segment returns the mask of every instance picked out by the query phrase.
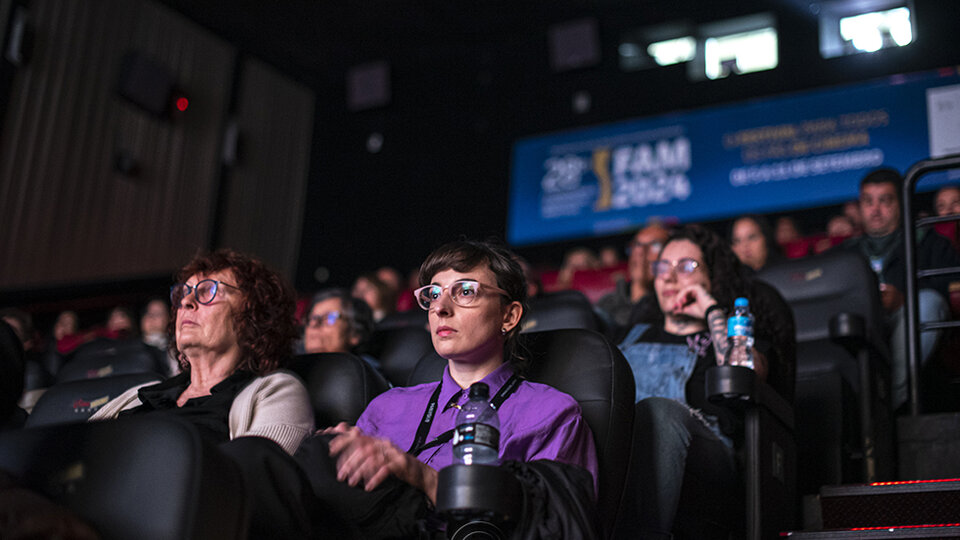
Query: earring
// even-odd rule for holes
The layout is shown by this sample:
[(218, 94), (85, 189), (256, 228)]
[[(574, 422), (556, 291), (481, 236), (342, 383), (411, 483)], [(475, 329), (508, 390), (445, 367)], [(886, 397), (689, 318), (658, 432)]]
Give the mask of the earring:
[(507, 333), (507, 329), (505, 328), (501, 328), (501, 334), (504, 335)]

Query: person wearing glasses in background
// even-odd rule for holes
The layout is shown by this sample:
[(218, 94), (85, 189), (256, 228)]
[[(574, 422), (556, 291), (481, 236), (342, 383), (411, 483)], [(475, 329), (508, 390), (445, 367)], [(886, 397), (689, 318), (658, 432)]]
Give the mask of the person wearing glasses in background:
[(629, 323), (631, 312), (642, 302), (652, 302), (653, 280), (651, 264), (659, 255), (661, 247), (669, 236), (669, 231), (659, 224), (655, 223), (640, 229), (627, 245), (625, 250), (628, 257), (628, 272), (629, 280), (618, 279), (615, 290), (601, 298), (597, 303), (597, 307), (615, 326), (624, 327)]
[[(625, 499), (637, 502), (632, 512), (625, 512), (617, 530), (636, 532), (635, 538), (697, 538), (698, 534), (682, 528), (691, 524), (691, 519), (676, 520), (679, 529), (674, 529), (675, 517), (692, 500), (724, 502), (737, 501), (742, 487), (732, 441), (741, 435), (736, 415), (707, 401), (705, 393), (705, 370), (721, 361), (726, 350), (726, 318), (737, 297), (746, 296), (755, 317), (755, 368), (758, 375), (788, 400), (792, 401), (795, 357), (794, 322), (788, 305), (773, 288), (755, 279), (722, 238), (700, 226), (692, 225), (678, 230), (665, 242), (658, 258), (652, 263), (653, 283), (659, 313), (637, 321), (619, 346), (630, 364), (636, 383), (634, 445), (627, 488), (635, 493)], [(731, 516), (743, 516), (742, 508), (725, 513)]]
[[(501, 459), (521, 461), (549, 460), (557, 475), (563, 475), (571, 487), (570, 501), (578, 494), (588, 501), (595, 499), (597, 460), (592, 434), (581, 414), (580, 406), (572, 397), (548, 386), (521, 379), (524, 363), (516, 348), (526, 296), (524, 273), (512, 253), (494, 244), (461, 240), (440, 247), (427, 257), (420, 270), (420, 288), (413, 292), (418, 305), (427, 312), (434, 350), (447, 361), (441, 381), (389, 390), (372, 400), (355, 426), (339, 424), (304, 442), (296, 456), (319, 502), (312, 516), (340, 516), (350, 524), (356, 538), (414, 538), (436, 499), (438, 471), (453, 462), (452, 435), (458, 410), (469, 399), (466, 390), (475, 382), (487, 383), (491, 396), (503, 396), (498, 412), (501, 425), (499, 450)], [(424, 410), (437, 411), (428, 422)], [(570, 534), (589, 537), (585, 531)]]
[(171, 346), (182, 370), (179, 374), (162, 382), (134, 387), (107, 403), (91, 417), (91, 421), (155, 413), (174, 414), (195, 425), (203, 438), (215, 443), (223, 443), (246, 435), (270, 439), (291, 455), (314, 427), (314, 416), (306, 388), (295, 376), (278, 368), (291, 356), (293, 342), (297, 335), (292, 291), (282, 278), (255, 259), (231, 250), (220, 250), (209, 254), (199, 254), (179, 271), (170, 297), (175, 313)]
[(360, 352), (374, 330), (373, 312), (366, 302), (353, 296), (344, 289), (335, 288), (320, 291), (313, 297), (304, 331), (304, 352), (308, 354), (317, 353), (356, 353), (378, 371), (380, 367), (378, 360)]

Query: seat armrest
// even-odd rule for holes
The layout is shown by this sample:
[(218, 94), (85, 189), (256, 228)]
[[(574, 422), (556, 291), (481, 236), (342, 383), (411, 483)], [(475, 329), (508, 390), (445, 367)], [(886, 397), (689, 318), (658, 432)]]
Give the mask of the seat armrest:
[(742, 409), (748, 407), (761, 407), (767, 410), (790, 430), (794, 429), (794, 414), (792, 405), (770, 386), (758, 378), (755, 371), (749, 368), (741, 366), (713, 366), (706, 371), (706, 394), (710, 402), (734, 409)]

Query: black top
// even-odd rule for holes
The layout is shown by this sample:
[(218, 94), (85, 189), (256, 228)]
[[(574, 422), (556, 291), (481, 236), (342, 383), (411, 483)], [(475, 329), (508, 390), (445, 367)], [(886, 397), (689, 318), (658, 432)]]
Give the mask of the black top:
[(137, 415), (151, 413), (171, 414), (182, 418), (196, 426), (202, 437), (214, 443), (229, 441), (229, 427), (228, 418), (230, 409), (235, 398), (255, 376), (249, 371), (237, 371), (213, 387), (210, 395), (191, 398), (181, 407), (177, 407), (177, 400), (190, 383), (190, 373), (185, 372), (157, 384), (142, 388), (137, 392), (142, 405), (120, 412), (119, 416)]

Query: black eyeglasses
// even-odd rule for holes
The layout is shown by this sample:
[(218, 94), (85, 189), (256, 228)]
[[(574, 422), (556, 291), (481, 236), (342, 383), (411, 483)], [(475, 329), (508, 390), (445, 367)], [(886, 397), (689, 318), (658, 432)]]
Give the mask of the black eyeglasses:
[(467, 306), (473, 303), (483, 292), (488, 291), (507, 296), (506, 291), (491, 285), (482, 284), (474, 280), (459, 280), (445, 287), (439, 285), (433, 284), (418, 288), (413, 293), (420, 307), (425, 310), (430, 310), (432, 302), (438, 300), (445, 290), (449, 289), (449, 293), (454, 303), (461, 306)]
[(179, 308), (184, 298), (193, 293), (198, 303), (206, 305), (210, 303), (214, 300), (221, 285), (237, 289), (239, 288), (230, 284), (216, 280), (210, 279), (206, 279), (198, 282), (195, 286), (191, 286), (185, 283), (178, 283), (171, 286), (170, 293), (171, 304), (176, 308)]
[(658, 259), (652, 263), (653, 274), (655, 278), (664, 276), (674, 270), (679, 275), (688, 275), (695, 271), (700, 265), (699, 261), (689, 258), (682, 258), (676, 261), (671, 261), (663, 259)]
[(331, 311), (329, 312), (317, 315), (311, 315), (307, 320), (307, 324), (312, 327), (317, 326), (333, 326), (343, 315), (338, 311)]

